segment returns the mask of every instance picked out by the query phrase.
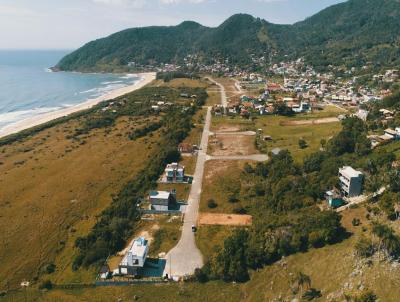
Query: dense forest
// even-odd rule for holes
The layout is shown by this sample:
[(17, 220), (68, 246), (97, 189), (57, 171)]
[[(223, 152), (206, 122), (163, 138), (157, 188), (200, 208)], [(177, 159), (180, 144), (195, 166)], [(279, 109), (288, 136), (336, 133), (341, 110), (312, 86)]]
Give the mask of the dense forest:
[(400, 3), (396, 0), (349, 0), (349, 1), (332, 6), (303, 21), (290, 25), (278, 25), (244, 14), (234, 15), (216, 28), (209, 28), (194, 22), (186, 21), (177, 26), (166, 27), (158, 26), (128, 29), (89, 43), (62, 59), (56, 67), (61, 70), (98, 71), (113, 71), (128, 67), (129, 63), (144, 65), (155, 65), (165, 63), (183, 63), (183, 59), (189, 55), (195, 55), (198, 62), (207, 64), (216, 59), (225, 60), (234, 65), (244, 67), (251, 67), (253, 58), (265, 58), (266, 62), (305, 57), (306, 61), (319, 69), (323, 69), (330, 65), (353, 67), (372, 63), (376, 69), (399, 65), (400, 55), (399, 39), (400, 27)]

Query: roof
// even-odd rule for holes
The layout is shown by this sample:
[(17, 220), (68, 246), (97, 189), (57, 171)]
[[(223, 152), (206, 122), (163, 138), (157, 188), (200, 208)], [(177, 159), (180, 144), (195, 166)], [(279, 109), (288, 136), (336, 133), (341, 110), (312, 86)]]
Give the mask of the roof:
[(150, 191), (149, 195), (150, 197), (150, 198), (167, 199), (168, 199), (171, 193), (166, 191)]
[(104, 273), (108, 273), (110, 270), (108, 265), (103, 265), (100, 270), (100, 273), (103, 274)]
[(123, 259), (121, 262), (122, 265), (127, 265), (128, 263), (128, 257), (140, 258), (144, 258), (146, 255), (148, 247), (148, 241), (143, 237), (139, 237), (133, 241)]
[(398, 133), (394, 130), (389, 128), (385, 130), (384, 131), (384, 132), (394, 136), (398, 135), (396, 134)]
[(344, 167), (340, 169), (340, 173), (350, 178), (362, 176), (364, 174), (361, 172), (356, 170), (349, 166), (344, 166)]
[(148, 241), (143, 237), (138, 237), (133, 243), (128, 251), (129, 252), (131, 252), (133, 256), (143, 257), (145, 254)]

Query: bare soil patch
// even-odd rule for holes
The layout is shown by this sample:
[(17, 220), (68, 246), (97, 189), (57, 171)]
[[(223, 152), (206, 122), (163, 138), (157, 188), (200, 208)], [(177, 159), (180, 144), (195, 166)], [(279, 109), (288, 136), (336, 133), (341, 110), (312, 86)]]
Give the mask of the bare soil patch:
[(211, 155), (216, 156), (223, 156), (244, 155), (249, 155), (258, 153), (254, 145), (254, 137), (250, 136), (242, 135), (231, 135), (217, 135), (210, 138)]
[(329, 118), (314, 119), (310, 120), (306, 120), (288, 121), (282, 121), (281, 124), (283, 126), (289, 126), (308, 125), (314, 125), (325, 124), (330, 123), (339, 122), (339, 119), (336, 117), (327, 117)]
[(204, 213), (200, 213), (198, 221), (199, 225), (212, 225), (235, 226), (248, 226), (252, 224), (252, 216), (248, 215), (244, 215), (224, 214)]

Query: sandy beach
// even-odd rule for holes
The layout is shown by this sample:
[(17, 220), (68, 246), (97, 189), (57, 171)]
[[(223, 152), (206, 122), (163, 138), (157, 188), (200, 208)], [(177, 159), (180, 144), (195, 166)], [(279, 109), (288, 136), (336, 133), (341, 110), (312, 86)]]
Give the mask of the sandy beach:
[(153, 81), (156, 77), (156, 73), (142, 73), (137, 75), (141, 77), (139, 81), (132, 85), (117, 89), (111, 92), (100, 97), (94, 99), (90, 99), (82, 103), (63, 109), (52, 112), (46, 113), (41, 115), (26, 119), (14, 124), (7, 126), (0, 130), (0, 138), (7, 136), (38, 125), (42, 124), (61, 117), (67, 116), (78, 111), (84, 110), (88, 109), (101, 102), (107, 100), (113, 99), (141, 88)]

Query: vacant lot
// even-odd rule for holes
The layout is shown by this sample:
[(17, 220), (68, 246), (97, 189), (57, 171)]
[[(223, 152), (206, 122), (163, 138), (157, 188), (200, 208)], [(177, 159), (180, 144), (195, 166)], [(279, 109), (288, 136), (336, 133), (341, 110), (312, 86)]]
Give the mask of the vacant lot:
[(223, 116), (221, 117), (213, 117), (211, 125), (211, 131), (215, 133), (216, 132), (229, 131), (233, 132), (234, 131), (255, 131), (255, 127), (254, 122), (251, 121), (247, 119), (244, 119), (240, 117), (229, 117)]
[[(205, 172), (203, 182), (203, 190), (201, 195), (200, 212), (205, 212), (230, 214), (239, 209), (245, 208), (247, 204), (245, 199), (241, 197), (242, 184), (241, 183), (241, 175), (245, 161), (208, 161), (205, 166)], [(212, 207), (209, 206), (210, 199), (214, 201), (215, 205)]]
[[(272, 137), (272, 141), (267, 142), (267, 146), (268, 152), (274, 148), (288, 149), (297, 163), (302, 161), (306, 155), (318, 151), (321, 147), (321, 139), (328, 140), (333, 136), (340, 131), (342, 126), (339, 122), (335, 122), (314, 124), (313, 121), (320, 119), (317, 114), (312, 114), (313, 118), (307, 115), (297, 115), (291, 118), (279, 116), (266, 116), (260, 117), (255, 121), (257, 129), (263, 129), (263, 135), (267, 135)], [(305, 140), (307, 144), (307, 148), (301, 149), (299, 146), (299, 140), (301, 139)], [(321, 111), (320, 115), (325, 115), (325, 113)]]
[(230, 134), (228, 135), (221, 134), (217, 134), (210, 137), (209, 144), (209, 150), (208, 154), (215, 156), (221, 156), (244, 155), (249, 155), (258, 153), (255, 147), (255, 136), (249, 136), (237, 134), (237, 135)]
[(248, 215), (241, 215), (227, 214), (205, 213), (201, 213), (198, 220), (199, 225), (210, 225), (233, 226), (248, 226), (252, 224), (252, 216)]
[(323, 124), (334, 123), (339, 122), (339, 119), (335, 117), (329, 117), (325, 118), (321, 118), (309, 120), (304, 120), (288, 121), (284, 121), (280, 124), (283, 126), (290, 126), (309, 125), (316, 125)]

